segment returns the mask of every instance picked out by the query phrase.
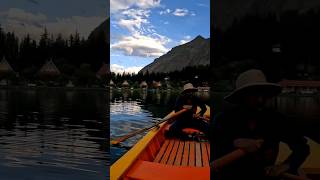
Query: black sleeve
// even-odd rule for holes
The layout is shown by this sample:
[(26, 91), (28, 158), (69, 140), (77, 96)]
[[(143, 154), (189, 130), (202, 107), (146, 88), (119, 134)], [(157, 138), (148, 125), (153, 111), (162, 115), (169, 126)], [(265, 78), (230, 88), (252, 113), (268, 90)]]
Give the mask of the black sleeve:
[(303, 135), (302, 131), (299, 131), (299, 130), (295, 124), (284, 119), (284, 121), (282, 121), (282, 125), (280, 131), (282, 128), (282, 137), (281, 141), (282, 141), (288, 145), (292, 152), (289, 157), (285, 160), (285, 162), (290, 164), (290, 172), (295, 173), (305, 160), (308, 156), (310, 152), (310, 148), (308, 144), (307, 145), (307, 140)]
[(175, 104), (174, 111), (176, 112), (182, 109), (183, 105), (183, 99), (180, 95), (180, 97), (178, 97)]
[(211, 124), (210, 134), (211, 158), (211, 162), (225, 155), (235, 149), (233, 145), (232, 130), (230, 130), (230, 126), (228, 129), (228, 120), (223, 113), (216, 115), (212, 123)]
[(201, 116), (203, 116), (207, 110), (205, 103), (199, 98), (198, 97), (194, 97), (196, 98), (197, 105), (200, 107), (201, 111), (199, 112)]

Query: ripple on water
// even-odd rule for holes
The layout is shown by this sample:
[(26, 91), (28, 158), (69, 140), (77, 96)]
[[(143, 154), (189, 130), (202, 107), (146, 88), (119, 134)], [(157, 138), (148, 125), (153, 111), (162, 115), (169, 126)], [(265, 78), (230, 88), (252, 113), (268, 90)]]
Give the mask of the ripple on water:
[[(28, 91), (17, 90), (7, 91), (0, 88), (0, 179), (21, 179), (21, 173), (25, 179), (70, 179), (71, 177), (75, 179), (106, 179), (106, 174), (108, 170), (110, 156), (107, 150), (107, 146), (105, 136), (103, 130), (103, 119), (106, 119), (104, 110), (107, 105), (107, 100), (101, 102), (99, 92), (84, 93), (88, 99), (86, 100), (76, 92), (73, 92), (72, 99), (65, 98), (66, 92), (60, 91), (34, 90), (32, 94)], [(95, 101), (96, 98), (100, 100)]]

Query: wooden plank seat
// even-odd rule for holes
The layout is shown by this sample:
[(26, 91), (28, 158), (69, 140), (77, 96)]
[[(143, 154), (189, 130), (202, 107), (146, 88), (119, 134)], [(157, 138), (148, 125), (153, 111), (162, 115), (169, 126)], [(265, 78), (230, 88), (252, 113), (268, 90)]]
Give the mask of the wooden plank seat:
[(156, 180), (178, 180), (182, 179), (195, 180), (209, 180), (210, 178), (210, 167), (200, 167), (178, 166), (173, 166), (165, 164), (157, 163), (155, 163), (147, 161), (138, 160), (136, 164), (128, 173), (128, 174), (125, 179), (130, 180), (151, 180), (149, 179)]
[(183, 141), (176, 139), (167, 139), (163, 144), (156, 157), (153, 162), (170, 165), (177, 166), (181, 166), (202, 167), (209, 167), (210, 147), (209, 142), (184, 141)]

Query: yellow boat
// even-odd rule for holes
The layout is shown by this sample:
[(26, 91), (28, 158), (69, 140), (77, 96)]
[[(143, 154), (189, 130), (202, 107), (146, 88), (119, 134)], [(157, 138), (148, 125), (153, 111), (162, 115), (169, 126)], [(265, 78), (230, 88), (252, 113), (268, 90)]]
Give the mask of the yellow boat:
[[(111, 180), (163, 180), (176, 180), (180, 179), (199, 180), (210, 180), (210, 169), (209, 165), (210, 153), (210, 145), (208, 141), (201, 142), (189, 140), (186, 141), (175, 138), (169, 139), (164, 136), (165, 132), (168, 128), (170, 126), (168, 122), (164, 122), (157, 128), (152, 129), (125, 154), (111, 166), (110, 175)], [(210, 108), (208, 105), (206, 114), (204, 116), (210, 119)], [(165, 119), (171, 116), (175, 113), (172, 112), (166, 116)], [(192, 131), (192, 129), (188, 128), (186, 130)], [(198, 112), (201, 110), (198, 107)]]
[[(319, 144), (311, 139), (309, 138), (307, 138), (309, 146), (310, 146), (310, 154), (307, 158), (305, 162), (302, 164), (301, 169), (301, 175), (307, 176), (309, 178), (313, 180), (320, 180), (320, 158), (319, 154), (320, 150), (320, 144)], [(283, 143), (280, 143), (280, 147), (279, 154), (277, 161), (277, 163), (283, 162), (290, 154), (291, 151), (287, 145)]]

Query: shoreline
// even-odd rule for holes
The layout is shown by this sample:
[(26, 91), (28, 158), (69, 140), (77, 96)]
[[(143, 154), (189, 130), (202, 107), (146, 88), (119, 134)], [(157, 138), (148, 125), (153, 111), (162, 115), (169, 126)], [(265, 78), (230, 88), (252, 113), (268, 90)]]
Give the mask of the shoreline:
[(29, 89), (33, 90), (44, 89), (55, 89), (72, 90), (70, 91), (75, 90), (92, 90), (107, 91), (107, 88), (103, 88), (89, 87), (58, 87), (42, 86), (0, 86), (0, 89)]

